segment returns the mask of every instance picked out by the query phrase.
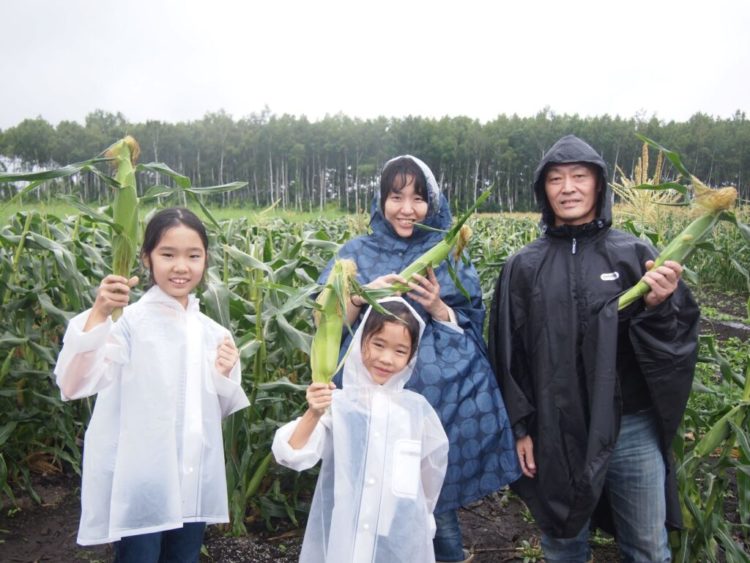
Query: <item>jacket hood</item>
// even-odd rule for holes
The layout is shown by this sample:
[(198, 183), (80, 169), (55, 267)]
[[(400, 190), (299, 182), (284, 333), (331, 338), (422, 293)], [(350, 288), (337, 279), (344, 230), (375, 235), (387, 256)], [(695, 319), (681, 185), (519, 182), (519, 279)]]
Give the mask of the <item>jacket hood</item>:
[[(371, 306), (365, 313), (352, 339), (346, 360), (343, 369), (343, 388), (345, 392), (352, 389), (372, 388), (381, 386), (374, 381), (364, 365), (361, 350), (363, 329), (372, 310)], [(405, 367), (385, 382), (381, 387), (390, 391), (401, 391), (410, 378), (417, 360), (418, 355), (415, 351), (411, 359)], [(381, 303), (392, 301), (398, 301), (405, 305), (419, 323), (419, 336), (421, 340), (425, 327), (425, 323), (413, 307), (401, 297), (389, 297), (377, 301)]]
[[(411, 155), (401, 155), (389, 160), (385, 163), (384, 168), (391, 162), (399, 158), (408, 158), (412, 160), (418, 165), (425, 175), (429, 199), (427, 215), (422, 223), (433, 228), (446, 230), (451, 227), (452, 219), (450, 209), (446, 198), (441, 193), (439, 186), (431, 169), (421, 160)], [(401, 239), (392, 226), (385, 218), (382, 210), (380, 193), (377, 189), (371, 207), (371, 218), (370, 225), (373, 231)], [(408, 240), (417, 241), (432, 235), (442, 239), (441, 233), (435, 233), (416, 227)]]
[(597, 213), (595, 222), (598, 228), (611, 225), (611, 196), (608, 184), (607, 165), (603, 158), (587, 143), (574, 135), (566, 135), (553, 144), (551, 148), (546, 152), (535, 171), (533, 188), (542, 214), (542, 224), (545, 231), (555, 226), (554, 215), (546, 197), (545, 188), (545, 178), (548, 167), (554, 164), (585, 163), (597, 167), (599, 171), (598, 185), (599, 191), (597, 203)]

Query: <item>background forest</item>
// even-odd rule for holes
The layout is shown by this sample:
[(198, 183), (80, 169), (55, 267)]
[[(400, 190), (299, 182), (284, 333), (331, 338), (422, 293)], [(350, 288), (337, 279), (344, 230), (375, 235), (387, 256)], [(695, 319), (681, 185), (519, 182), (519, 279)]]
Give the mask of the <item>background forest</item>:
[[(116, 139), (130, 133), (139, 140), (142, 151), (140, 162), (164, 161), (198, 186), (245, 180), (249, 185), (239, 190), (215, 196), (211, 204), (264, 207), (276, 201), (280, 208), (308, 212), (333, 204), (346, 211), (366, 210), (382, 164), (392, 156), (410, 152), (430, 164), (455, 210), (468, 207), (485, 185), (496, 185), (489, 205), (483, 209), (499, 211), (524, 211), (536, 208), (529, 185), (533, 170), (544, 150), (563, 134), (574, 133), (598, 149), (609, 165), (612, 180), (617, 166), (629, 175), (641, 153), (641, 143), (633, 133), (641, 133), (680, 153), (687, 168), (712, 186), (736, 185), (743, 200), (750, 199), (750, 120), (740, 110), (729, 120), (698, 113), (685, 122), (663, 122), (655, 118), (561, 115), (545, 110), (532, 117), (501, 115), (485, 124), (467, 117), (426, 118), (422, 117), (359, 119), (336, 114), (313, 123), (303, 116), (274, 115), (268, 109), (237, 120), (223, 112), (206, 114), (202, 120), (176, 123), (153, 121), (132, 124), (122, 115), (98, 111), (88, 114), (83, 125), (65, 120), (54, 126), (41, 118), (27, 119), (0, 133), (0, 170), (19, 171), (86, 160)], [(80, 192), (87, 201), (107, 202), (111, 194), (98, 177), (87, 175), (37, 189), (32, 197), (43, 199), (62, 192)], [(172, 181), (157, 174), (149, 183), (158, 184)], [(10, 195), (8, 186), (0, 186), (0, 196), (6, 200)]]

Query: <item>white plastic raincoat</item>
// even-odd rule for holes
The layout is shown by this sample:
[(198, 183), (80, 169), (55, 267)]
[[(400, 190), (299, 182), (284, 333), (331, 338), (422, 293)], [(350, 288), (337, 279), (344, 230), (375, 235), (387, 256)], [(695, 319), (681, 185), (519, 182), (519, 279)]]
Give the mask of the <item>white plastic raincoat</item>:
[(197, 299), (190, 295), (187, 310), (155, 285), (137, 302), (125, 308), (122, 317), (114, 324), (110, 319), (88, 332), (83, 332), (89, 310), (70, 320), (55, 370), (60, 389), (76, 389), (62, 399), (77, 399), (98, 393), (94, 412), (86, 432), (83, 458), (82, 511), (78, 537), (78, 544), (89, 545), (112, 542), (128, 536), (178, 528), (185, 522), (228, 523), (228, 508), (221, 423), (223, 417), (247, 406), (249, 402), (241, 387), (239, 361), (227, 379), (215, 369), (216, 350), (228, 331), (200, 312)]
[[(361, 335), (369, 310), (353, 338), (349, 355), (344, 365), (342, 390), (335, 390), (330, 410), (323, 416), (304, 448), (296, 450), (287, 443), (299, 421), (292, 421), (278, 430), (273, 441), (273, 453), (279, 463), (296, 470), (308, 469), (323, 459), (305, 533), (300, 563), (339, 563), (382, 562), (435, 563), (432, 538), (436, 527), (432, 513), (439, 495), (447, 466), (448, 441), (437, 415), (423, 396), (403, 388), (416, 363), (416, 354), (405, 368), (382, 385), (376, 384), (363, 365), (361, 353)], [(420, 333), (425, 327), (419, 316), (409, 307), (420, 323)]]

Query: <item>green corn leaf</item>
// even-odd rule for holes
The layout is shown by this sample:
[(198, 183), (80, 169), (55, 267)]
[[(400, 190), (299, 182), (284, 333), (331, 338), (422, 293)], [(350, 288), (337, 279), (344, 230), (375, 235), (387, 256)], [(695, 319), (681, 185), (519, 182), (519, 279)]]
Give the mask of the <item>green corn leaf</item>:
[(309, 335), (295, 328), (288, 322), (283, 314), (276, 314), (275, 318), (278, 325), (287, 340), (291, 343), (293, 347), (305, 353), (309, 353), (313, 338)]

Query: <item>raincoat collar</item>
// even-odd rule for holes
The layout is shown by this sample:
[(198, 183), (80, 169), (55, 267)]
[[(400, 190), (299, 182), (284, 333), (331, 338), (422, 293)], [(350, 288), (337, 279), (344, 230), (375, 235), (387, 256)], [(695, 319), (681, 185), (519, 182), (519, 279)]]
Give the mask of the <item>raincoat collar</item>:
[[(542, 231), (550, 235), (564, 237), (590, 236), (612, 225), (612, 198), (609, 188), (607, 177), (607, 165), (603, 158), (587, 143), (574, 135), (566, 135), (553, 144), (543, 157), (535, 171), (533, 189), (542, 214), (541, 225)], [(600, 189), (597, 204), (597, 215), (594, 221), (584, 225), (571, 226), (565, 225), (557, 227), (554, 224), (554, 215), (546, 197), (545, 188), (546, 169), (553, 164), (565, 164), (578, 162), (594, 165), (599, 171), (598, 185)]]
[(200, 300), (193, 294), (188, 294), (188, 303), (186, 308), (183, 308), (181, 304), (173, 297), (161, 290), (158, 285), (154, 284), (141, 298), (138, 302), (147, 303), (156, 303), (165, 305), (171, 308), (187, 312), (199, 312), (199, 306)]
[[(375, 389), (380, 388), (391, 392), (403, 390), (404, 386), (411, 376), (418, 357), (416, 351), (407, 365), (382, 385), (375, 383), (364, 365), (361, 352), (362, 332), (368, 318), (372, 310), (371, 306), (365, 313), (352, 339), (348, 355), (345, 361), (343, 371), (343, 391), (367, 388)], [(425, 323), (416, 311), (402, 297), (389, 297), (377, 301), (381, 303), (395, 301), (403, 303), (419, 323), (419, 333), (420, 341), (425, 328)]]

